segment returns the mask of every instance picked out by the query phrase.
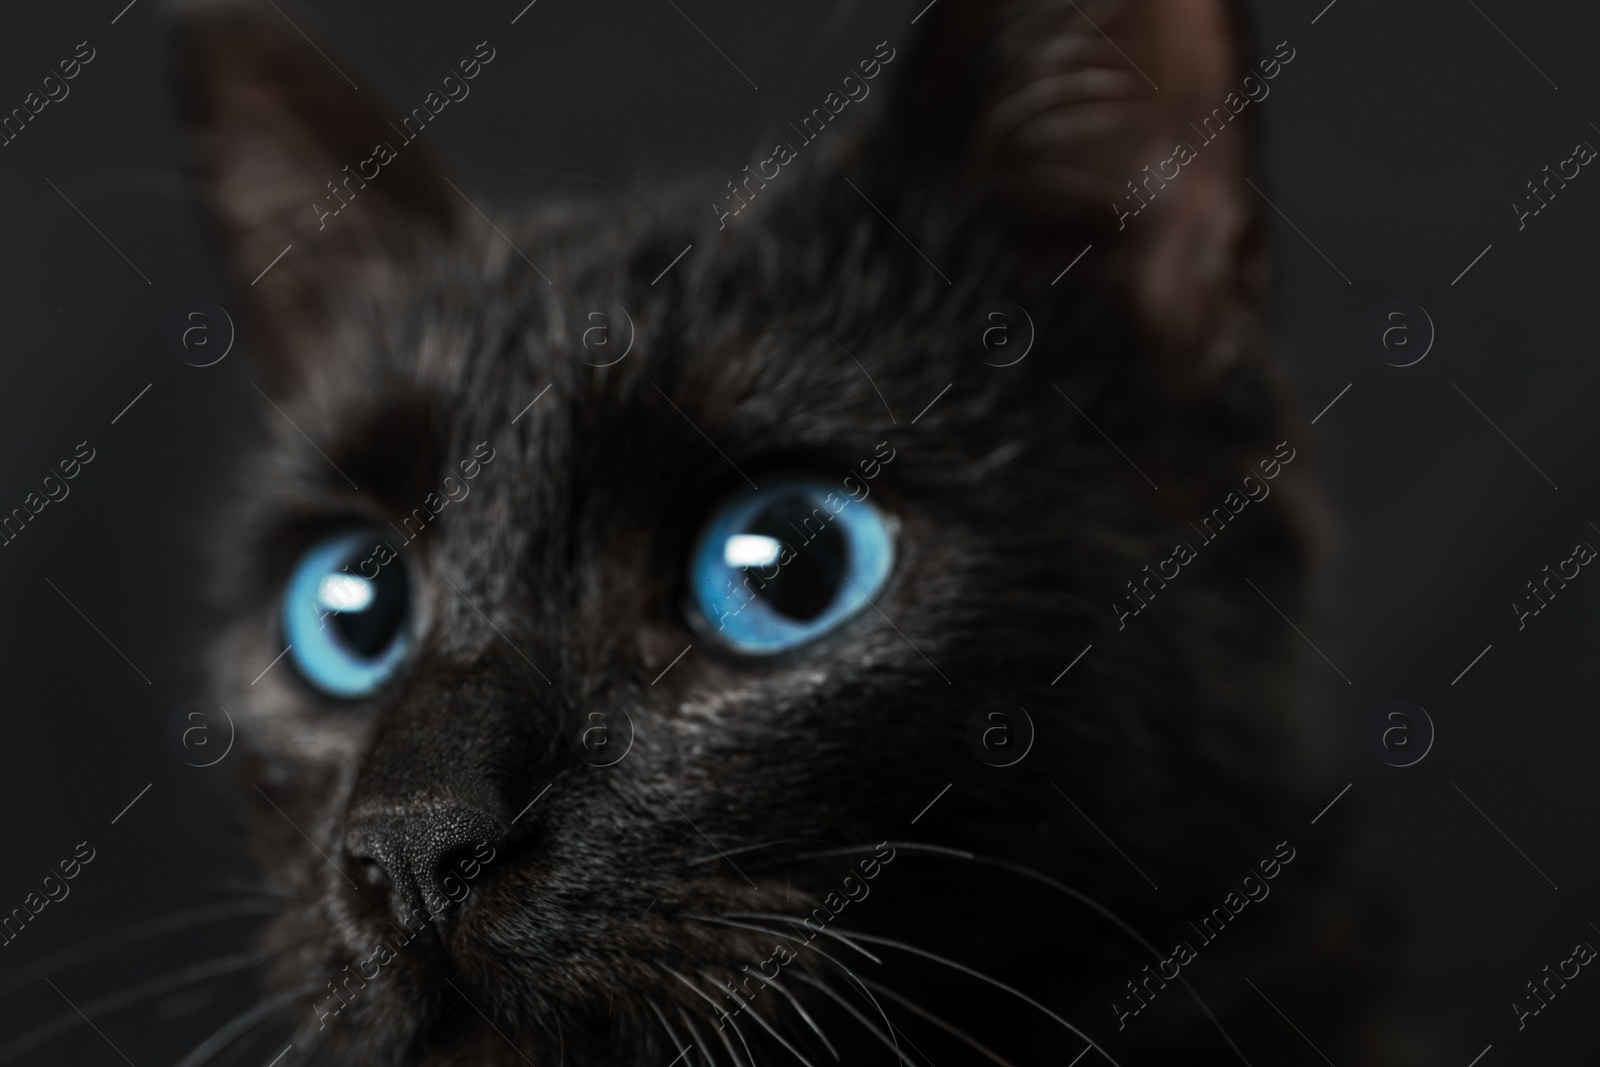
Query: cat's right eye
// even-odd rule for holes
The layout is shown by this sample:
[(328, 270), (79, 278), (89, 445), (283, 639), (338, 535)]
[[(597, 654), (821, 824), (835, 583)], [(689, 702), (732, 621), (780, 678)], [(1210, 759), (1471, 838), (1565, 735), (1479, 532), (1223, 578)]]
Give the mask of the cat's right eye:
[(351, 700), (372, 694), (397, 671), (411, 645), (412, 596), (404, 559), (375, 536), (367, 533), (342, 533), (316, 542), (297, 560), (287, 583), (282, 600), (282, 626), (293, 663), (309, 684), (330, 695)]
[(836, 485), (812, 480), (792, 480), (736, 497), (716, 512), (693, 552), (690, 565), (690, 609), (700, 624), (733, 649), (751, 655), (773, 654), (794, 648), (835, 629), (867, 605), (888, 580), (895, 558), (895, 520), (864, 498), (855, 499)]

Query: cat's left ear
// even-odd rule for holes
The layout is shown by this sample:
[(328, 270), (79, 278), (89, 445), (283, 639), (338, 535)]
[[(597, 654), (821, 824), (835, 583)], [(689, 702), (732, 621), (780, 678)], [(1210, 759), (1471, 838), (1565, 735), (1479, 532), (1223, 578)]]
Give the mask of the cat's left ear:
[(450, 231), (458, 214), (457, 202), (422, 140), (412, 140), (430, 114), (400, 117), (375, 100), (375, 87), (346, 61), (301, 35), (301, 27), (320, 37), (314, 22), (296, 10), (296, 25), (274, 7), (241, 0), (193, 0), (171, 10), (171, 41), (186, 156), (220, 236), (230, 273), (247, 300), (248, 318), (262, 342), (272, 384), (279, 391), (292, 389), (313, 363), (325, 356), (330, 309), (336, 297), (364, 284), (376, 284), (427, 237)]
[(1261, 202), (1251, 183), (1256, 172), (1257, 106), (1294, 55), (1287, 45), (1252, 62), (1238, 0), (939, 0), (922, 18), (889, 118), (890, 149), (925, 182), (930, 172), (985, 196), (988, 209), (1009, 221), (1012, 238), (1031, 270), (1047, 281), (1092, 244), (1080, 273), (1092, 272), (1122, 300), (1157, 356), (1183, 378), (1206, 377), (1230, 362), (1260, 321), (1269, 269)]

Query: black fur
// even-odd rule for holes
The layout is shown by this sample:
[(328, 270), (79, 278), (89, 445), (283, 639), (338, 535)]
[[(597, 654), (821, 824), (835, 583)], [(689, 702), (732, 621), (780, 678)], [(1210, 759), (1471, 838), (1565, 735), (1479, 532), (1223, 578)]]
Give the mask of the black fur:
[[(1050, 168), (1133, 177), (1162, 122), (1131, 89), (1119, 134), (1079, 145), (1045, 128), (1082, 101), (1057, 100), (1020, 119), (999, 105), (1051, 73), (1050, 44), (1099, 48), (1070, 5), (942, 1), (879, 79), (901, 87), (868, 124), (829, 134), (721, 228), (703, 183), (656, 195), (651, 213), (625, 198), (490, 212), (515, 249), (437, 178), (418, 143), (321, 232), (310, 205), (380, 123), (271, 11), (203, 5), (176, 21), (180, 85), (200, 177), (241, 282), (291, 240), (298, 246), (253, 291), (267, 390), (295, 426), (268, 405), (222, 569), (214, 688), (253, 750), (238, 796), (264, 869), (291, 899), (273, 930), (276, 987), (301, 991), (283, 1014), (315, 1063), (665, 1065), (689, 1043), (688, 1063), (832, 1059), (796, 1000), (847, 1062), (894, 1062), (875, 1025), (913, 1062), (983, 1063), (971, 1046), (894, 1001), (885, 986), (1018, 1065), (1077, 1057), (1085, 1041), (1012, 994), (904, 950), (861, 942), (880, 966), (834, 935), (857, 931), (911, 944), (994, 976), (1058, 1013), (1122, 1064), (1303, 1061), (1304, 1044), (1244, 981), (1252, 980), (1338, 1063), (1428, 1065), (1435, 1056), (1396, 930), (1344, 858), (1336, 814), (1307, 825), (1338, 786), (1320, 721), (1296, 683), (1302, 644), (1248, 582), (1303, 619), (1312, 564), (1308, 459), (1294, 464), (1123, 630), (1110, 605), (1281, 444), (1304, 447), (1267, 353), (1263, 224), (1241, 179), (1253, 171), (1252, 129), (1215, 164), (1236, 222), (1212, 237), (1222, 268), (1176, 268), (1193, 301), (1136, 295), (1163, 255), (1157, 238), (1194, 220), (1182, 206), (1121, 234), (1110, 211)], [(720, 500), (785, 471), (839, 478), (885, 443), (894, 451), (872, 497), (901, 524), (897, 570), (875, 606), (823, 640), (775, 658), (741, 658), (684, 621), (684, 569), (694, 537)], [(482, 441), (495, 452), (471, 488), (405, 549), (420, 604), (418, 649), (395, 684), (353, 705), (318, 696), (285, 661), (251, 682), (283, 648), (276, 612), (288, 566), (316, 536), (350, 525), (399, 523)], [(1110, 1002), (1228, 893), (1284, 840), (1297, 856), (1200, 958), (1123, 1029)], [(805, 931), (729, 913), (808, 914), (876, 856), (880, 875), (755, 998), (724, 1032), (681, 974), (714, 1001)], [(967, 746), (968, 718), (996, 697), (1025, 706), (1039, 732), (1029, 757), (1005, 770), (983, 765)], [(995, 298), (1027, 308), (1038, 336), (1030, 356), (1009, 369), (986, 366), (966, 343), (974, 314)], [(1161, 63), (1163, 4), (1092, 6), (1132, 56)], [(574, 743), (592, 711), (631, 716), (635, 745), (616, 767), (584, 764)], [(1235, 79), (1253, 48), (1230, 7), (1194, 2), (1225, 34), (1188, 41)], [(580, 339), (601, 310), (621, 344), (620, 306), (632, 318), (634, 349), (615, 367), (592, 367)], [(463, 905), (442, 896), (426, 872), (486, 850)], [(396, 952), (375, 979), (339, 985), (382, 942)], [(1056, 285), (1057, 271), (1090, 242), (1097, 251)]]

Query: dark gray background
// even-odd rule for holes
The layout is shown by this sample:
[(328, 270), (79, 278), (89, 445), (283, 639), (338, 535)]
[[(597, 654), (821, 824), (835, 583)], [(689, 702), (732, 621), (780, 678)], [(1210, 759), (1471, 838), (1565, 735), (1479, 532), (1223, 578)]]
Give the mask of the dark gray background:
[[(1594, 649), (1600, 578), (1585, 573), (1520, 633), (1509, 604), (1527, 581), (1600, 534), (1593, 406), (1600, 380), (1592, 320), (1600, 175), (1587, 170), (1520, 233), (1511, 206), (1526, 182), (1584, 140), (1600, 146), (1595, 50), (1600, 9), (1574, 3), (1514, 5), (1504, 0), (1339, 0), (1317, 19), (1327, 0), (1282, 0), (1261, 11), (1260, 55), (1285, 39), (1299, 52), (1265, 101), (1271, 200), (1292, 220), (1280, 229), (1283, 343), (1307, 421), (1350, 384), (1338, 404), (1296, 436), (1321, 456), (1338, 519), (1324, 620), (1297, 620), (1350, 682), (1313, 655), (1316, 682), (1342, 715), (1355, 784), (1339, 803), (1356, 808), (1430, 938), (1473, 1051), (1494, 1044), (1482, 1063), (1564, 1063), (1592, 1053), (1600, 978), (1585, 975), (1518, 1034), (1510, 1004), (1526, 980), (1600, 934), (1593, 813), (1600, 804)], [(48, 907), (0, 957), (0, 979), (26, 962), (150, 915), (239, 894), (237, 846), (204, 771), (183, 766), (166, 747), (165, 721), (198, 690), (197, 558), (240, 425), (261, 415), (244, 358), (201, 371), (181, 365), (164, 340), (168, 318), (184, 300), (222, 296), (175, 158), (156, 3), (72, 5), (6, 4), (0, 11), (0, 110), (9, 110), (84, 39), (99, 55), (0, 157), (0, 345), (0, 511), (9, 510), (85, 438), (98, 457), (0, 556), (1, 651), (0, 912), (12, 908), (85, 838), (99, 850), (65, 902)], [(706, 174), (707, 200), (775, 124), (808, 109), (879, 39), (904, 45), (914, 4), (815, 0), (771, 7), (702, 0), (540, 0), (511, 26), (524, 0), (401, 10), (374, 2), (327, 4), (300, 24), (364, 66), (361, 88), (415, 103), (482, 39), (500, 52), (465, 102), (447, 109), (427, 131), (479, 204), (595, 185), (558, 171), (624, 184), (689, 170)], [(100, 1027), (137, 1065), (172, 1061), (251, 999), (241, 981), (105, 1017)], [(54, 980), (77, 1003), (243, 944), (249, 924), (232, 922), (184, 941), (79, 966)], [(1439, 732), (1428, 759), (1405, 771), (1382, 766), (1364, 742), (1371, 710), (1396, 697), (1426, 706)], [(1369, 315), (1394, 297), (1422, 303), (1437, 326), (1437, 344), (1422, 364), (1401, 370), (1379, 363), (1364, 339)], [(0, 1046), (67, 1005), (37, 977), (0, 998)], [(100, 1037), (83, 1028), (25, 1062), (121, 1063)], [(757, 91), (684, 18), (685, 13), (760, 87)], [(114, 827), (109, 822), (149, 782), (154, 786)], [(113, 426), (111, 421), (148, 383), (152, 388)]]

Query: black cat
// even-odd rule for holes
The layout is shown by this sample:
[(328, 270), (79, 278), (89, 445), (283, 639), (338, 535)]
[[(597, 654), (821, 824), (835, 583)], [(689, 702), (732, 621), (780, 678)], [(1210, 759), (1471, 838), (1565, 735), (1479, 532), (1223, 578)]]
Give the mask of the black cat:
[[(790, 138), (725, 186), (546, 206), (519, 216), (451, 186), (416, 133), (497, 56), (467, 41), (451, 76), (413, 112), (382, 113), (275, 11), (228, 4), (188, 8), (174, 32), (189, 151), (256, 330), (263, 430), (222, 564), (214, 688), (253, 751), (237, 791), (264, 870), (285, 895), (271, 993), (248, 1022), (293, 1027), (294, 1058), (336, 1064), (743, 1065), (783, 1063), (1270, 1063), (1311, 1060), (1307, 1042), (1338, 1064), (1433, 1064), (1437, 1053), (1399, 930), (1352, 870), (1333, 814), (1309, 822), (1338, 788), (1324, 724), (1296, 683), (1302, 644), (1271, 605), (1301, 619), (1313, 560), (1304, 421), (1290, 416), (1269, 354), (1267, 230), (1256, 193), (1255, 112), (1230, 107), (1258, 60), (1239, 11), (1223, 0), (938, 0), (901, 41), (883, 42)], [(1192, 125), (1221, 108), (1234, 118), (1209, 141)]]

